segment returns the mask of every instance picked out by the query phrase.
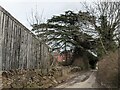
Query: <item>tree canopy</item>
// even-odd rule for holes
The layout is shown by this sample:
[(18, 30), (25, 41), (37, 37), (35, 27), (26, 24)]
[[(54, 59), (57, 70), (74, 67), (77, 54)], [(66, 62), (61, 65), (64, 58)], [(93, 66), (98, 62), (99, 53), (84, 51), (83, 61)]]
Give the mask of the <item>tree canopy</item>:
[(95, 16), (95, 17), (92, 23), (90, 23), (90, 24), (92, 28), (91, 30), (90, 27), (87, 27), (90, 29), (87, 29), (91, 31), (88, 32), (94, 33), (92, 32), (97, 32), (97, 37), (96, 42), (97, 40), (98, 46), (97, 44), (98, 53), (101, 54), (107, 53), (107, 51), (116, 49), (116, 44), (117, 46), (119, 41), (118, 37), (120, 34), (119, 30), (120, 28), (120, 2), (98, 2), (94, 3), (94, 5), (83, 4), (87, 12), (88, 11), (91, 15)]
[(54, 16), (50, 19), (48, 19), (47, 23), (43, 23), (39, 25), (33, 25), (33, 30), (37, 32), (39, 37), (43, 37), (44, 39), (48, 41), (48, 44), (53, 46), (55, 50), (56, 49), (64, 48), (68, 47), (72, 48), (73, 47), (78, 47), (86, 49), (90, 49), (90, 40), (93, 40), (92, 36), (86, 33), (84, 33), (82, 28), (81, 27), (81, 26), (86, 24), (85, 20), (84, 19), (86, 18), (91, 19), (87, 16), (89, 16), (89, 13), (88, 12), (84, 12), (74, 13), (75, 12), (68, 10), (70, 11), (66, 11), (65, 14), (61, 14), (58, 16)]
[(119, 31), (120, 25), (120, 2), (98, 2), (96, 3), (91, 5), (85, 4), (82, 5), (84, 6), (86, 11), (82, 11), (76, 12), (76, 13), (70, 10), (67, 11), (63, 14), (59, 14), (61, 15), (54, 16), (50, 19), (47, 20), (47, 23), (35, 24), (32, 25), (33, 29), (32, 30), (36, 32), (38, 37), (42, 38), (43, 41), (47, 42), (48, 46), (49, 44), (53, 50), (60, 49), (65, 49), (69, 47), (70, 48), (74, 48), (75, 53), (76, 52), (80, 50), (77, 49), (80, 48), (86, 50), (91, 50), (96, 52), (98, 56), (102, 56), (103, 54), (107, 53), (107, 51), (116, 49), (117, 44), (120, 39), (118, 38), (120, 33)]

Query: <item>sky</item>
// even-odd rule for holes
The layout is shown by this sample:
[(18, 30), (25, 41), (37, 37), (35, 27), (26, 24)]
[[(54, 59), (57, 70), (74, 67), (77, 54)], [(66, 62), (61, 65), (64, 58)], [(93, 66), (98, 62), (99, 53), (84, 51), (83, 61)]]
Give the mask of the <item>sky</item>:
[[(42, 14), (42, 21), (45, 21), (50, 18), (54, 15), (58, 15), (65, 12), (65, 11), (69, 10), (76, 11), (74, 12), (81, 10), (83, 10), (82, 6), (81, 8), (81, 3), (79, 2), (86, 2), (91, 3), (99, 0), (0, 0), (0, 6), (1, 6), (5, 9), (13, 16), (18, 20), (25, 26), (29, 29), (31, 29), (30, 25), (28, 21), (28, 20), (30, 21), (32, 10), (34, 13), (36, 9), (40, 18)], [(102, 0), (100, 1), (104, 1), (106, 0)]]
[[(46, 0), (0, 0), (0, 5), (5, 9), (13, 16), (29, 29), (31, 29), (30, 25), (28, 21), (28, 20), (30, 21), (32, 11), (35, 12), (33, 11), (37, 10), (39, 16), (43, 15), (42, 16), (42, 21), (45, 21), (50, 18), (54, 15), (58, 15), (65, 12), (67, 10), (80, 11), (78, 10), (82, 9), (80, 3), (81, 2), (85, 1), (83, 0), (58, 0), (59, 1), (55, 0), (57, 1), (53, 0), (48, 0), (50, 1)], [(91, 0), (87, 0), (88, 2)]]
[[(31, 29), (30, 25), (28, 21), (28, 20), (30, 21), (32, 11), (36, 12), (35, 11), (37, 7), (37, 11), (40, 18), (41, 16), (42, 14), (42, 21), (45, 21), (50, 18), (54, 15), (58, 15), (65, 12), (67, 10), (78, 11), (84, 9), (81, 6), (80, 2), (85, 2), (85, 1), (89, 3), (94, 2), (99, 0), (0, 0), (0, 5), (5, 9), (13, 16), (29, 29)], [(104, 1), (106, 0), (102, 0), (100, 1)]]

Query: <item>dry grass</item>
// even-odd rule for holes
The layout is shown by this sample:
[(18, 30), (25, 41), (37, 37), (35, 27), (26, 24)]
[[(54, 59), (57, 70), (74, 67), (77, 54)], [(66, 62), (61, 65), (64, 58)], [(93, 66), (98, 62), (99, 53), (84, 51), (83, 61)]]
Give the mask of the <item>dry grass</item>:
[(103, 57), (103, 59), (98, 62), (99, 64), (98, 69), (99, 67), (98, 72), (98, 81), (99, 81), (104, 85), (107, 87), (118, 87), (118, 51), (114, 52), (109, 52), (109, 54), (108, 55)]
[(68, 67), (53, 67), (55, 68), (51, 68), (48, 74), (46, 75), (41, 74), (41, 70), (40, 69), (36, 69), (30, 70), (32, 69), (22, 70), (15, 70), (7, 71), (2, 73), (2, 80), (3, 88), (48, 88), (57, 86), (59, 84), (64, 82), (70, 78), (76, 75), (78, 73), (74, 73), (74, 74), (70, 72), (72, 68)]

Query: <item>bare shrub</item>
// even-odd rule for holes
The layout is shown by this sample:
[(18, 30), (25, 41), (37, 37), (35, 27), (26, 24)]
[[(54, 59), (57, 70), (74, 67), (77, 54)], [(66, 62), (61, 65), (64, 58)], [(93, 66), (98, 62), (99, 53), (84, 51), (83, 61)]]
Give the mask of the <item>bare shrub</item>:
[(98, 76), (99, 77), (97, 77), (99, 82), (101, 82), (101, 84), (106, 86), (107, 87), (118, 87), (118, 51), (114, 52), (109, 52), (109, 54), (108, 55), (103, 57), (98, 63), (98, 74), (97, 72)]

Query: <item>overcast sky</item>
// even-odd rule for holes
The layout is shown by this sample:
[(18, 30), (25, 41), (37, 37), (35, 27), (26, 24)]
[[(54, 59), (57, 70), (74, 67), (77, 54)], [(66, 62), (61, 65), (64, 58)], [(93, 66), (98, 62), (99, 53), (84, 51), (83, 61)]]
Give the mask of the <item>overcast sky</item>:
[[(46, 20), (54, 15), (58, 15), (65, 12), (67, 10), (69, 10), (78, 11), (82, 9), (80, 3), (81, 1), (83, 2), (84, 0), (62, 0), (58, 1), (52, 0), (47, 1), (49, 0), (0, 0), (0, 5), (10, 13), (18, 20), (24, 25), (28, 28), (31, 29), (27, 20), (27, 18), (31, 17), (31, 12), (36, 9), (36, 5), (37, 6), (37, 10), (40, 16), (41, 15), (43, 11), (42, 19), (43, 17), (43, 20)], [(88, 3), (90, 1), (91, 2), (96, 0), (87, 0)]]

